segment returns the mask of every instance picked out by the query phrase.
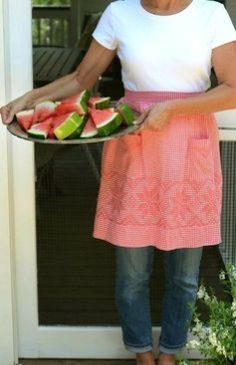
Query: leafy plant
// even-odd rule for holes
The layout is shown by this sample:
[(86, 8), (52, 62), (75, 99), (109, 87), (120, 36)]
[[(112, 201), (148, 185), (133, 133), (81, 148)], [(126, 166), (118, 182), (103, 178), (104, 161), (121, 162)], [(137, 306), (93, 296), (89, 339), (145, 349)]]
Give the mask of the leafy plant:
[[(232, 264), (227, 265), (226, 272), (222, 270), (219, 275), (219, 278), (225, 286), (232, 299), (229, 303), (218, 299), (214, 294), (211, 288), (207, 289), (204, 284), (201, 284), (198, 291), (198, 299), (202, 301), (206, 307), (209, 315), (208, 320), (204, 323), (201, 319), (200, 315), (194, 307), (193, 324), (190, 329), (190, 332), (195, 338), (187, 343), (187, 349), (198, 349), (203, 356), (208, 360), (207, 364), (224, 365), (236, 364), (236, 269)], [(179, 365), (185, 365), (189, 364), (188, 360), (182, 360)]]

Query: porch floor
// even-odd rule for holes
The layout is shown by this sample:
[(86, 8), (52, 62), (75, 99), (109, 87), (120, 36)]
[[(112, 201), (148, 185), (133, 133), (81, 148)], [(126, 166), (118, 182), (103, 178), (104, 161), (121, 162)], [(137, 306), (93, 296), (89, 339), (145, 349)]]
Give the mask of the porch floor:
[[(34, 359), (20, 359), (19, 364), (22, 365), (135, 365), (135, 360), (83, 360), (59, 360), (61, 359), (54, 360), (50, 360), (46, 359), (42, 360)], [(191, 365), (205, 365), (208, 363), (201, 361), (191, 361)]]

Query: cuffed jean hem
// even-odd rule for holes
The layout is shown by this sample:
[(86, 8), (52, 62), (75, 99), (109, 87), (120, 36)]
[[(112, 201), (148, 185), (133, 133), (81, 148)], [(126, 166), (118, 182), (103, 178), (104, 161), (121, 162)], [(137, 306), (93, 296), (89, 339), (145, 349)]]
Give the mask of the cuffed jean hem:
[(159, 346), (159, 351), (164, 353), (167, 354), (174, 355), (178, 353), (182, 350), (184, 349), (185, 345), (180, 346), (182, 347), (174, 348), (168, 348), (164, 346), (160, 345)]
[(152, 351), (153, 348), (152, 345), (149, 345), (141, 347), (137, 347), (126, 344), (124, 344), (126, 349), (129, 351), (136, 353), (140, 353)]

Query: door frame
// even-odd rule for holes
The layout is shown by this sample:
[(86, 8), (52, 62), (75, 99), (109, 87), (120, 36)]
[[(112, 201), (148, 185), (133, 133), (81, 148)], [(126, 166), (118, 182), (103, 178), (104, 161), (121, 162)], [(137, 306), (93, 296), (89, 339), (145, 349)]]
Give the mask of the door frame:
[[(1, 249), (0, 262), (0, 297), (5, 299), (0, 301), (0, 339), (0, 365), (12, 365), (13, 363), (17, 363), (18, 358), (17, 343), (16, 312), (15, 299), (14, 280), (13, 243), (11, 234), (13, 227), (10, 211), (11, 212), (9, 197), (10, 193), (9, 169), (8, 171), (9, 162), (8, 135), (6, 129), (0, 122), (0, 195), (0, 228), (1, 236), (0, 245)], [(3, 2), (3, 0), (0, 0), (0, 86), (0, 106), (5, 104), (9, 94), (8, 82), (7, 77), (9, 69), (7, 63), (8, 55), (5, 48), (5, 22), (8, 12), (8, 7)]]
[[(0, 193), (1, 203), (0, 207), (1, 237), (2, 235), (0, 262), (0, 278), (0, 297), (5, 299), (1, 303), (0, 319), (1, 323), (0, 330), (1, 339), (0, 344), (0, 365), (10, 365), (17, 364), (19, 358), (103, 358), (112, 359), (133, 358), (135, 355), (125, 350), (123, 345), (120, 327), (68, 326), (38, 326), (37, 270), (35, 212), (35, 173), (33, 144), (13, 137), (7, 132), (5, 127), (0, 126)], [(0, 105), (21, 95), (32, 88), (32, 58), (31, 19), (32, 15), (31, 0), (0, 0), (0, 65), (3, 65), (3, 72), (0, 72), (0, 84), (6, 87), (0, 89)], [(226, 131), (221, 133), (221, 139), (236, 140), (236, 131)], [(154, 327), (154, 346), (156, 349), (160, 327)], [(191, 352), (190, 358), (199, 358), (198, 352)], [(224, 112), (219, 118), (224, 121)], [(236, 113), (234, 111), (229, 113), (234, 117)]]

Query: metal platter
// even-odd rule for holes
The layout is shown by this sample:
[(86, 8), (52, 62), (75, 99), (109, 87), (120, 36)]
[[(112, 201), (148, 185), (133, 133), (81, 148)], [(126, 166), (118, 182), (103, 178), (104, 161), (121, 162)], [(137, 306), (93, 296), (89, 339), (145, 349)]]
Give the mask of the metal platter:
[(139, 128), (139, 125), (135, 125), (127, 127), (125, 127), (117, 132), (110, 135), (106, 137), (99, 137), (75, 139), (58, 140), (54, 139), (40, 139), (29, 137), (27, 133), (21, 129), (15, 118), (7, 127), (8, 131), (13, 135), (19, 138), (32, 142), (47, 144), (68, 145), (80, 144), (97, 143), (107, 141), (124, 136), (135, 131)]

